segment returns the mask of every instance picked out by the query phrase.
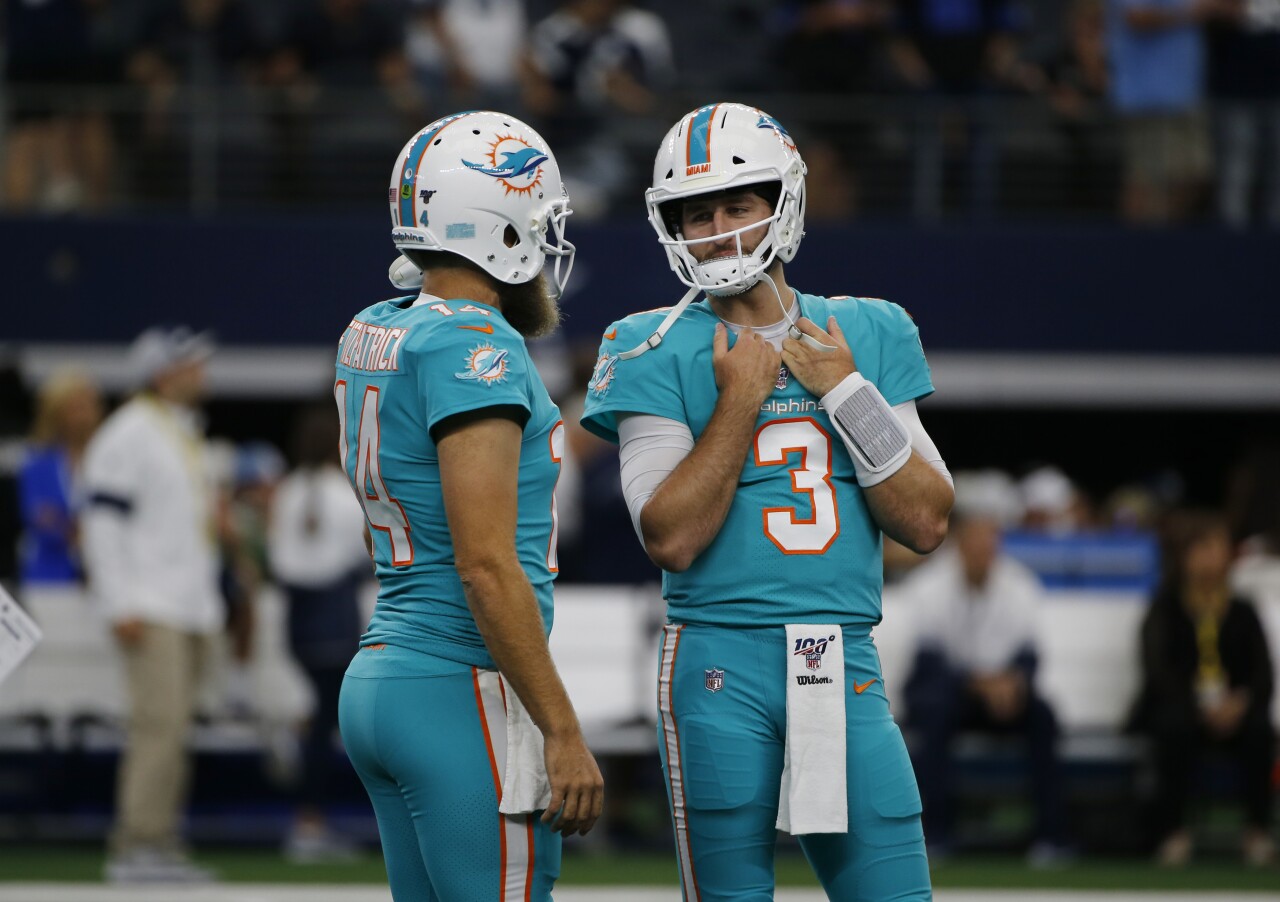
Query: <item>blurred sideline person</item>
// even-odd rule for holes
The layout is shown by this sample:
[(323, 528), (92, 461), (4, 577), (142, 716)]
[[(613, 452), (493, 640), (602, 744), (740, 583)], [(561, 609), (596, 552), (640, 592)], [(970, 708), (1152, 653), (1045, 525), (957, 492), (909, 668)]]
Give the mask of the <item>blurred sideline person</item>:
[(77, 586), (82, 580), (78, 518), (83, 459), (87, 445), (103, 418), (103, 402), (97, 385), (85, 374), (66, 370), (53, 376), (37, 391), (36, 414), (29, 447), (20, 467), (18, 483), (23, 533), (19, 549), (19, 579), (24, 589), (46, 585)]
[(318, 863), (352, 855), (354, 846), (329, 830), (326, 817), (334, 771), (334, 734), (338, 726), (338, 707), (343, 675), (359, 644), (362, 627), (358, 593), (363, 582), (370, 578), (370, 562), (363, 540), (364, 516), (338, 459), (338, 420), (331, 405), (305, 410), (292, 436), (295, 469), (282, 480), (271, 503), (267, 549), (271, 568), (287, 599), (287, 635), (291, 653), (306, 674), (314, 693), (315, 705), (302, 732), (302, 771), (295, 820), (285, 842), (285, 856), (298, 863)]
[(1270, 834), (1272, 802), (1271, 771), (1274, 758), (1274, 728), (1269, 716), (1275, 681), (1266, 636), (1252, 603), (1232, 593), (1228, 578), (1233, 552), (1226, 520), (1214, 512), (1186, 511), (1174, 514), (1168, 526), (1165, 579), (1148, 608), (1141, 629), (1142, 688), (1131, 719), (1135, 729), (1151, 738), (1156, 774), (1154, 825), (1159, 841), (1156, 861), (1165, 866), (1183, 866), (1192, 858), (1193, 838), (1186, 821), (1186, 807), (1202, 759), (1210, 748), (1229, 755), (1240, 770), (1240, 796), (1246, 817), (1241, 849), (1246, 863), (1258, 867), (1274, 862), (1276, 849)]
[(180, 819), (188, 796), (189, 758), (185, 745), (199, 684), (224, 621), (211, 484), (205, 465), (203, 430), (197, 407), (205, 387), (205, 364), (213, 349), (209, 337), (181, 328), (150, 328), (135, 341), (130, 356), (145, 388), (107, 418), (87, 449), (84, 467), (86, 506), (82, 521), (84, 560), (92, 592), (102, 605), (123, 656), (130, 714), (118, 778), (117, 819), (110, 837), (105, 877), (112, 882), (200, 882), (212, 875), (190, 861), (180, 839)]
[(951, 754), (954, 739), (962, 730), (1023, 736), (1027, 741), (1035, 822), (1029, 862), (1036, 865), (1052, 864), (1065, 858), (1056, 717), (1034, 686), (1038, 660), (1038, 620), (1043, 591), (1034, 572), (1000, 551), (1000, 529), (1015, 522), (1019, 513), (1016, 487), (1002, 472), (990, 472), (956, 475), (956, 499), (947, 551), (922, 565), (904, 585), (919, 630), (917, 651), (906, 690), (908, 724), (920, 733), (913, 755), (924, 804), (924, 823), (932, 861), (950, 852), (954, 782)]
[(915, 412), (915, 401), (934, 391), (916, 327), (902, 307), (880, 300), (805, 295), (787, 286), (783, 264), (793, 259), (804, 231), (806, 167), (789, 135), (777, 121), (752, 106), (711, 104), (683, 116), (661, 142), (646, 203), (671, 267), (689, 290), (677, 306), (628, 316), (605, 330), (582, 421), (585, 427), (620, 446), (621, 479), (634, 527), (649, 555), (663, 570), (667, 613), (659, 680), (660, 743), (685, 899), (772, 900), (776, 829), (795, 834), (831, 900), (929, 899), (931, 894), (916, 784), (902, 736), (890, 714), (871, 628), (881, 619), (881, 533), (923, 554), (943, 541), (952, 497), (949, 474)]
[[(569, 207), (558, 166), (542, 138), (524, 123), (499, 112), (474, 111), (441, 118), (412, 137), (397, 157), (389, 190), (394, 242), (422, 272), (419, 294), (374, 304), (353, 317), (339, 344), (336, 386), (342, 462), (365, 512), (380, 589), (375, 612), (342, 684), (339, 717), (345, 747), (374, 804), (394, 899), (487, 902), (502, 899), (548, 900), (560, 867), (560, 833), (588, 832), (602, 811), (603, 783), (547, 647), (557, 569), (555, 487), (564, 450), (563, 423), (528, 355), (525, 340), (552, 332), (575, 248), (563, 236)], [(555, 257), (553, 289), (543, 272), (547, 255)]]

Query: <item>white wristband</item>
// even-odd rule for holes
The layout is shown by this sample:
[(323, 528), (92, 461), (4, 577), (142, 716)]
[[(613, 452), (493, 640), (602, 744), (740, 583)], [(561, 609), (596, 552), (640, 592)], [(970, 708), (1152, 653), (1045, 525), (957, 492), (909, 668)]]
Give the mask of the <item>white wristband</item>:
[(909, 432), (874, 385), (857, 372), (849, 375), (823, 397), (820, 402), (850, 453), (859, 485), (866, 488), (883, 482), (904, 466), (911, 454), (911, 438)]

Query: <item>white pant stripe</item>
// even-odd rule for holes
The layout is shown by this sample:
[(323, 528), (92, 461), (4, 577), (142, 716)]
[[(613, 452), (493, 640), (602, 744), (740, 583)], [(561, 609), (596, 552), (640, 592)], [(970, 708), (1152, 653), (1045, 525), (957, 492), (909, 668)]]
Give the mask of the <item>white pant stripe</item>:
[(699, 899), (687, 827), (685, 798), (678, 735), (672, 704), (672, 679), (682, 626), (668, 624), (664, 628), (664, 642), (659, 674), (658, 698), (667, 757), (671, 800), (683, 894), (686, 902), (695, 902)]
[[(501, 851), (502, 887), (498, 902), (524, 902), (530, 894), (533, 862), (533, 837), (531, 815), (498, 816), (502, 831), (500, 842)], [(506, 731), (506, 711), (500, 675), (496, 672), (476, 669), (476, 674), (487, 737), (496, 769), (495, 779), (497, 796), (501, 801), (502, 783), (506, 770), (507, 736)]]

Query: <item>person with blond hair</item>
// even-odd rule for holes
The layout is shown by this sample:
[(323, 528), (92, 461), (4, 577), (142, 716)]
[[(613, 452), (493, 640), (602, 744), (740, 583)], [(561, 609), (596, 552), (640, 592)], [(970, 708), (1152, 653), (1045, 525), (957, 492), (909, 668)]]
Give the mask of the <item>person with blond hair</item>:
[(77, 500), (80, 472), (86, 446), (103, 418), (103, 402), (97, 385), (83, 372), (68, 370), (57, 372), (40, 387), (36, 400), (36, 412), (30, 438), (30, 446), (21, 465), (18, 482), (22, 528), (19, 556), (19, 576), (23, 585), (78, 582), (83, 578), (78, 549)]

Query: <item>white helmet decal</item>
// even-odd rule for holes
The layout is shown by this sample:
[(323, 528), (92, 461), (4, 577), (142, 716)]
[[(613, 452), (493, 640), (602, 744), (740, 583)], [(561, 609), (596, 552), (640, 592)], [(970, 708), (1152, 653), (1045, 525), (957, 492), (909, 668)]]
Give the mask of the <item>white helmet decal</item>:
[[(681, 117), (664, 138), (655, 161), (652, 187), (645, 193), (650, 220), (667, 254), (670, 266), (685, 285), (713, 295), (735, 295), (752, 288), (776, 258), (788, 263), (793, 258), (803, 236), (806, 168), (792, 139), (777, 120), (756, 108), (732, 103), (706, 105)], [(767, 183), (779, 184), (779, 194), (772, 216), (747, 227), (694, 242), (684, 239), (676, 223), (669, 222), (660, 208), (668, 202), (719, 191)], [(732, 238), (737, 242), (738, 253), (699, 264), (689, 250), (689, 245)], [(769, 231), (752, 253), (743, 252), (741, 235), (766, 223)]]
[(494, 111), (469, 111), (444, 117), (423, 129), (409, 141), (398, 155), (388, 194), (395, 247), (404, 249), (452, 251), (477, 265), (501, 282), (512, 284), (530, 281), (542, 271), (547, 255), (556, 258), (550, 289), (561, 295), (572, 268), (574, 246), (564, 238), (565, 218), (572, 213), (557, 163), (542, 137), (520, 120)]

